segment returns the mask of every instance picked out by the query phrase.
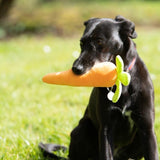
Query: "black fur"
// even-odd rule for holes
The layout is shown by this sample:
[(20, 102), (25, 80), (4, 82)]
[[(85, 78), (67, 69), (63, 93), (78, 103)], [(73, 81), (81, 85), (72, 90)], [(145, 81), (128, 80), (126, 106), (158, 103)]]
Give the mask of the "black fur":
[(71, 132), (71, 141), (69, 149), (69, 160), (127, 160), (131, 158), (136, 160), (140, 160), (143, 156), (146, 160), (158, 160), (158, 152), (155, 133), (154, 132), (154, 91), (151, 79), (145, 65), (138, 55), (135, 44), (131, 39), (137, 37), (134, 23), (118, 15), (114, 20), (105, 18), (100, 19), (96, 18), (91, 19), (84, 23), (86, 27), (83, 35), (81, 39), (81, 53), (78, 59), (74, 63), (72, 69), (74, 73), (78, 75), (83, 74), (91, 68), (96, 63), (107, 61), (115, 62), (116, 55), (120, 55), (124, 62), (126, 71), (135, 57), (136, 61), (133, 67), (129, 72), (131, 76), (131, 81), (128, 87), (123, 86), (122, 91), (122, 95), (117, 103), (113, 103), (106, 98), (109, 91), (107, 88), (94, 88), (91, 94), (89, 102), (84, 115), (75, 129)]

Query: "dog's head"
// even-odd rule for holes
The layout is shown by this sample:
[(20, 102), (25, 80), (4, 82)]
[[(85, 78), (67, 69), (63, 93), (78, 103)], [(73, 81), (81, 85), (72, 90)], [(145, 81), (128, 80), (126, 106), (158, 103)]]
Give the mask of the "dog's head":
[(136, 35), (134, 23), (128, 20), (121, 16), (117, 16), (114, 20), (105, 18), (93, 18), (85, 22), (84, 21), (85, 28), (86, 27), (83, 35), (80, 41), (81, 50), (81, 54), (80, 55), (75, 61), (72, 68), (73, 72), (78, 75), (82, 74), (89, 70), (94, 64), (100, 62), (109, 61), (114, 63), (116, 55), (121, 55), (122, 57), (126, 49), (127, 41), (130, 38), (136, 38), (137, 35)]

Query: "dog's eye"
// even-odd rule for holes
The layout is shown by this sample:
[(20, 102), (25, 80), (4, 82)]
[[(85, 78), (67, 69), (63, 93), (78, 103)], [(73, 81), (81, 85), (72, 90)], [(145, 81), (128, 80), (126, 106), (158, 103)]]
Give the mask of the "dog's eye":
[(97, 43), (98, 46), (102, 46), (103, 43), (101, 39), (98, 39), (96, 43)]

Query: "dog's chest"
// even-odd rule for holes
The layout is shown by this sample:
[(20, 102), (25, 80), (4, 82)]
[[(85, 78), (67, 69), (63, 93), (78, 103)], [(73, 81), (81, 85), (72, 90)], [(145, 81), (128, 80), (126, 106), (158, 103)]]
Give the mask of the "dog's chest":
[(132, 111), (131, 110), (127, 110), (127, 107), (123, 107), (122, 114), (122, 118), (117, 120), (117, 121), (114, 132), (114, 142), (115, 146), (114, 151), (114, 156), (118, 156), (121, 149), (122, 148), (131, 143), (132, 143), (132, 141), (137, 131), (135, 127), (134, 122), (131, 117), (132, 113)]
[(131, 132), (134, 126), (134, 122), (131, 117), (132, 111), (131, 110), (127, 110), (127, 106), (124, 106), (122, 111), (122, 115), (125, 117), (127, 117), (129, 124)]

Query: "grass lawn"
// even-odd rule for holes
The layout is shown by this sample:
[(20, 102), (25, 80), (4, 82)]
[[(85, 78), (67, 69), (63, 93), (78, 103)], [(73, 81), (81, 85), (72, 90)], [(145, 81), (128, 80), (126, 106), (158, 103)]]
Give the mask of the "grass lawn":
[[(43, 159), (41, 154), (38, 149), (38, 144), (40, 141), (47, 142), (52, 142), (60, 144), (68, 145), (70, 140), (70, 133), (73, 127), (77, 125), (78, 121), (82, 116), (87, 104), (91, 88), (80, 88), (61, 86), (56, 86), (44, 84), (41, 80), (42, 76), (49, 72), (64, 70), (70, 68), (75, 57), (74, 51), (79, 50), (79, 38), (74, 38), (70, 39), (64, 38), (56, 38), (49, 35), (44, 37), (35, 37), (23, 36), (0, 42), (0, 108), (0, 160), (36, 160)], [(149, 29), (144, 31), (138, 28), (139, 37), (136, 41), (138, 50), (140, 55), (144, 60), (151, 74), (154, 83), (155, 91), (155, 103), (156, 117), (155, 128), (158, 140), (159, 153), (160, 151), (160, 74), (159, 64), (160, 56), (160, 38), (159, 40), (160, 30), (155, 30)]]

